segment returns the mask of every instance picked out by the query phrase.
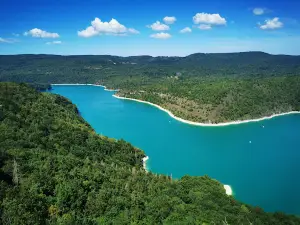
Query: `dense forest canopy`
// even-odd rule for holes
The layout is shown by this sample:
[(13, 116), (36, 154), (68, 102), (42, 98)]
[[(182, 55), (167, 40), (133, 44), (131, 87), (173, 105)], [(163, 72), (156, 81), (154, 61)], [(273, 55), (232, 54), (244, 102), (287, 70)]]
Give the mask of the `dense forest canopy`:
[(0, 224), (152, 224), (173, 224), (251, 224), (260, 225), (300, 224), (300, 218), (279, 213), (267, 213), (258, 207), (253, 207), (235, 200), (233, 196), (227, 196), (222, 184), (206, 176), (200, 177), (185, 176), (178, 180), (174, 180), (167, 176), (148, 173), (143, 169), (142, 160), (144, 153), (123, 140), (116, 140), (96, 134), (92, 128), (80, 116), (76, 107), (67, 99), (61, 96), (48, 93), (41, 93), (24, 84), (7, 83), (1, 82), (0, 87)]
[(37, 89), (46, 88), (45, 84), (56, 83), (101, 83), (111, 88), (120, 89), (118, 95), (149, 101), (160, 105), (182, 118), (198, 122), (215, 123), (257, 118), (283, 112), (298, 111), (300, 107), (300, 56), (272, 55), (261, 52), (243, 52), (239, 53), (206, 54), (198, 53), (183, 57), (162, 57), (140, 56), (122, 57), (106, 55), (94, 56), (23, 55), (0, 56), (0, 81), (7, 81), (40, 83), (44, 85), (35, 85)]
[(261, 52), (245, 52), (241, 53), (224, 53), (206, 54), (200, 53), (194, 54), (184, 57), (162, 57), (140, 56), (123, 57), (106, 55), (92, 56), (70, 56), (48, 55), (0, 55), (0, 81), (32, 82), (49, 83), (61, 83), (65, 82), (74, 83), (82, 83), (87, 82), (92, 83), (115, 76), (145, 76), (153, 79), (158, 77), (173, 76), (177, 74), (187, 77), (193, 76), (200, 77), (204, 77), (208, 76), (219, 77), (227, 76), (234, 77), (266, 77), (279, 76), (300, 75), (300, 56), (276, 55), (272, 55)]

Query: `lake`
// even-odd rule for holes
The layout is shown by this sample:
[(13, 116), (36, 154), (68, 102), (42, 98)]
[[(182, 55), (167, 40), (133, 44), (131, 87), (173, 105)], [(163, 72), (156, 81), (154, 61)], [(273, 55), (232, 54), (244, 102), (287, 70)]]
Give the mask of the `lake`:
[(52, 92), (69, 98), (78, 108), (84, 119), (100, 134), (119, 139), (123, 139), (144, 150), (149, 159), (147, 163), (148, 169), (154, 173), (170, 175), (174, 178), (179, 178), (187, 174), (195, 176), (207, 175), (231, 186), (234, 196), (239, 200), (254, 206), (260, 206), (266, 211), (280, 211), (292, 214), (300, 214), (300, 114), (294, 114), (257, 122), (219, 127), (204, 127), (194, 126), (182, 123), (172, 118), (166, 113), (150, 105), (127, 100), (118, 99), (113, 97), (114, 91), (105, 91), (103, 87), (93, 86), (86, 86), (64, 85), (62, 86), (53, 86)]

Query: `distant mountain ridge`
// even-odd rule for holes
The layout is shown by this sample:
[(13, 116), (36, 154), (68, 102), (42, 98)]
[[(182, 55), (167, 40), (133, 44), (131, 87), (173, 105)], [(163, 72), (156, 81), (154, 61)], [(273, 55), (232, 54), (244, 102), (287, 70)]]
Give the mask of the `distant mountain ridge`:
[(216, 53), (217, 52), (210, 53), (198, 52), (192, 53), (188, 55), (184, 56), (158, 56), (144, 55), (140, 55), (122, 56), (106, 54), (87, 54), (79, 55), (73, 54), (69, 55), (53, 54), (42, 54), (44, 53), (38, 54), (16, 54), (4, 55), (0, 55), (1, 56), (22, 56), (20, 55), (26, 56), (30, 55), (35, 56), (35, 55), (52, 56), (113, 56), (126, 58), (131, 57), (177, 57), (181, 58), (188, 57), (190, 56), (199, 54), (204, 55), (221, 55), (240, 54), (260, 54), (278, 56), (278, 55), (295, 56), (300, 56), (300, 55), (279, 54), (273, 54), (261, 51), (240, 51), (242, 52), (238, 52)]
[[(238, 53), (196, 53), (183, 57), (172, 57), (160, 56), (154, 57), (145, 55), (139, 56), (130, 56), (126, 57), (107, 55), (73, 55), (67, 56), (39, 54), (35, 55), (31, 54), (15, 55), (0, 55), (0, 81), (5, 80), (4, 75), (7, 77), (17, 70), (22, 69), (26, 74), (29, 70), (31, 74), (38, 68), (43, 69), (53, 69), (61, 67), (65, 70), (67, 66), (69, 69), (81, 72), (87, 72), (82, 70), (89, 66), (103, 66), (108, 67), (114, 74), (121, 75), (118, 70), (121, 69), (123, 75), (125, 70), (129, 69), (131, 73), (135, 74), (135, 70), (138, 74), (142, 74), (146, 71), (159, 69), (165, 71), (164, 75), (172, 73), (181, 72), (188, 75), (201, 75), (201, 72), (210, 73), (207, 75), (215, 75), (219, 73), (223, 75), (255, 75), (259, 74), (264, 75), (287, 75), (291, 74), (296, 75), (300, 74), (300, 56), (282, 55), (273, 55), (262, 52), (240, 52)], [(6, 71), (10, 71), (9, 75)], [(107, 74), (106, 70), (103, 74)], [(160, 68), (155, 68), (159, 66)]]
[(248, 60), (252, 62), (257, 62), (261, 60), (266, 60), (271, 62), (275, 61), (279, 62), (283, 62), (285, 60), (292, 60), (295, 62), (300, 63), (300, 56), (288, 55), (273, 55), (268, 53), (256, 51), (252, 51), (250, 52), (245, 52), (223, 53), (194, 53), (187, 56), (151, 56), (149, 55), (131, 56), (101, 55), (63, 55), (41, 54), (31, 54), (9, 55), (0, 55), (1, 60), (0, 65), (4, 62), (11, 59), (24, 60), (24, 59), (28, 60), (55, 59), (68, 59), (90, 61), (94, 62), (96, 61), (100, 62), (104, 60), (113, 60), (117, 63), (127, 61), (139, 63), (151, 63), (165, 61), (174, 62), (183, 61), (181, 62), (191, 61), (214, 60), (227, 62), (229, 60)]

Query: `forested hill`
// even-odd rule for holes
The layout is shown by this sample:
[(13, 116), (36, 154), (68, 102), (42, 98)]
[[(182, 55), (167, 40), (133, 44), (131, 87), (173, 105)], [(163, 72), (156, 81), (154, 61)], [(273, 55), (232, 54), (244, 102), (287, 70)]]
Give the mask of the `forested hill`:
[(77, 82), (82, 83), (86, 82), (91, 83), (114, 76), (145, 76), (153, 78), (169, 76), (179, 74), (185, 76), (194, 76), (199, 77), (212, 76), (217, 77), (221, 76), (250, 77), (284, 76), (291, 75), (300, 75), (300, 56), (276, 55), (272, 55), (261, 52), (243, 52), (241, 53), (218, 53), (206, 54), (200, 53), (194, 54), (184, 57), (162, 57), (140, 56), (123, 57), (106, 55), (93, 56), (91, 55), (83, 56), (35, 55), (4, 55), (0, 56), (0, 81), (4, 81), (54, 83), (61, 83), (66, 82), (73, 83)]
[(144, 153), (122, 140), (116, 140), (97, 135), (93, 130), (78, 114), (77, 108), (68, 100), (63, 97), (47, 93), (39, 93), (25, 84), (0, 83), (0, 224), (138, 224), (202, 224), (250, 224), (261, 225), (300, 224), (300, 219), (294, 216), (287, 216), (281, 213), (266, 213), (258, 207), (254, 207), (238, 202), (232, 197), (226, 195), (222, 184), (206, 176), (202, 177), (194, 177), (186, 176), (179, 180), (173, 180), (169, 177), (145, 172), (142, 166), (142, 160)]
[(0, 81), (9, 81), (33, 83), (37, 89), (47, 88), (50, 83), (94, 83), (103, 84), (110, 88), (119, 89), (118, 95), (148, 101), (159, 105), (169, 110), (178, 117), (197, 122), (208, 123), (217, 123), (238, 120), (245, 120), (269, 116), (274, 114), (300, 110), (300, 56), (272, 55), (261, 52), (243, 52), (235, 53), (206, 54), (198, 53), (183, 57), (162, 57), (140, 56), (122, 57), (105, 55), (95, 56), (69, 56), (47, 55), (12, 55), (0, 56)]

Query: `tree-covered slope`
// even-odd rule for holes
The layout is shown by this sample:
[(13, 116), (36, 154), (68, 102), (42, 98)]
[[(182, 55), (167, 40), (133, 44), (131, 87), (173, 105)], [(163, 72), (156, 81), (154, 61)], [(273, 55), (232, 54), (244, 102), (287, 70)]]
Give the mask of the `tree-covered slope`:
[(25, 85), (19, 85), (12, 83), (0, 83), (0, 224), (173, 224), (273, 224), (300, 224), (300, 219), (294, 216), (287, 216), (281, 213), (265, 213), (259, 208), (240, 203), (230, 196), (226, 195), (222, 184), (206, 176), (202, 177), (194, 177), (186, 176), (179, 180), (173, 180), (169, 177), (145, 172), (142, 165), (142, 159), (144, 153), (122, 140), (116, 140), (97, 135), (93, 130), (80, 116), (76, 107), (64, 97), (47, 93), (40, 93)]
[(94, 56), (71, 56), (49, 55), (0, 55), (0, 81), (32, 82), (49, 83), (62, 83), (66, 82), (73, 83), (77, 82), (82, 83), (88, 82), (93, 83), (106, 78), (117, 76), (121, 78), (126, 75), (135, 76), (146, 76), (151, 78), (169, 76), (179, 73), (185, 76), (193, 76), (200, 77), (210, 76), (217, 77), (221, 76), (250, 77), (284, 76), (291, 75), (300, 75), (300, 56), (276, 55), (272, 55), (261, 52), (243, 52), (241, 53), (224, 53), (206, 54), (200, 53), (194, 54), (184, 57), (162, 57), (140, 56), (123, 57), (106, 55)]
[(238, 120), (247, 120), (255, 118), (259, 118), (276, 114), (293, 111), (300, 111), (300, 76), (282, 76), (278, 77), (269, 77), (257, 79), (245, 78), (232, 78), (228, 77), (222, 78), (183, 78), (177, 79), (173, 77), (165, 78), (161, 78), (154, 82), (150, 81), (146, 84), (141, 80), (129, 77), (121, 79), (110, 80), (105, 82), (111, 88), (115, 87), (119, 89), (118, 95), (147, 101), (157, 104), (169, 110), (176, 116), (192, 121), (206, 123), (217, 123), (228, 122)]
[(257, 118), (300, 109), (300, 56), (272, 55), (261, 52), (242, 52), (238, 53), (206, 54), (198, 53), (183, 57), (162, 57), (140, 56), (122, 57), (106, 55), (94, 56), (70, 56), (48, 55), (22, 55), (0, 56), (0, 81), (8, 81), (38, 83), (43, 83), (44, 85), (34, 85), (39, 89), (51, 83), (98, 83), (106, 85), (111, 88), (120, 89), (119, 95), (149, 101), (163, 106), (179, 117), (197, 122), (216, 123)]

